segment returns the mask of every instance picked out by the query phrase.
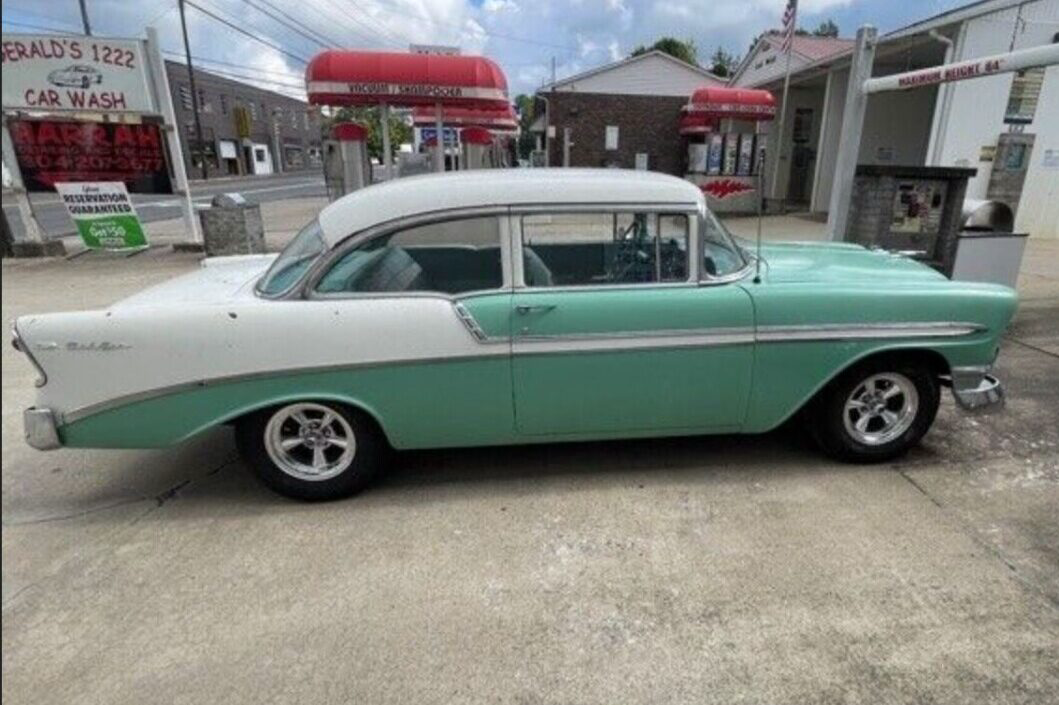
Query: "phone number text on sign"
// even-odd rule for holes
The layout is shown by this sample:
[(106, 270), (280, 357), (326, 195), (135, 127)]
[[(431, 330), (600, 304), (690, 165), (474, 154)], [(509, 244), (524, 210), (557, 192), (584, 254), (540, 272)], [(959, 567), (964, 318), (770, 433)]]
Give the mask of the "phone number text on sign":
[(172, 193), (163, 140), (159, 126), (152, 124), (89, 123), (76, 122), (16, 120), (9, 123), (13, 145), (27, 190), (34, 191), (52, 191), (56, 182), (107, 181), (122, 181), (132, 193)]

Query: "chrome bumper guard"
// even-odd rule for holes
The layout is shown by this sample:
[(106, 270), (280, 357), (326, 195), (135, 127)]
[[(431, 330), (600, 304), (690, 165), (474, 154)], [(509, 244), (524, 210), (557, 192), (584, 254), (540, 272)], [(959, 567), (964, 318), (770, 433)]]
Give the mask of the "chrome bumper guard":
[(988, 374), (984, 368), (954, 368), (951, 380), (951, 385), (954, 398), (958, 405), (963, 411), (971, 413), (985, 413), (999, 410), (1004, 407), (1005, 397), (1001, 382), (995, 376)]
[(48, 450), (60, 448), (62, 444), (58, 433), (55, 415), (51, 409), (37, 408), (32, 407), (24, 410), (23, 414), (25, 439), (28, 445), (39, 450)]

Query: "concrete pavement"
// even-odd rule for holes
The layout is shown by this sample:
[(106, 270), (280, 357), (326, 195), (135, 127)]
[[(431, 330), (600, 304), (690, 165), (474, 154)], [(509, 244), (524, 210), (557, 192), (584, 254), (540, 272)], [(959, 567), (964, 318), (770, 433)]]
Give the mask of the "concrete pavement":
[[(3, 699), (15, 703), (616, 703), (1059, 703), (1059, 242), (1031, 241), (1020, 285), (1024, 301), (998, 363), (1010, 396), (1004, 414), (974, 418), (959, 415), (947, 395), (937, 423), (920, 448), (898, 464), (863, 468), (824, 461), (795, 429), (756, 438), (724, 437), (409, 453), (370, 491), (350, 501), (311, 506), (285, 501), (258, 487), (236, 458), (229, 432), (221, 430), (169, 451), (32, 451), (21, 442), (20, 412), (32, 397), (32, 371), (14, 350), (3, 346), (2, 581)], [(2, 318), (28, 312), (99, 306), (196, 265), (192, 255), (153, 250), (133, 258), (4, 261)], [(269, 224), (278, 242), (304, 221), (295, 213)], [(443, 400), (427, 400), (423, 413), (445, 413)]]

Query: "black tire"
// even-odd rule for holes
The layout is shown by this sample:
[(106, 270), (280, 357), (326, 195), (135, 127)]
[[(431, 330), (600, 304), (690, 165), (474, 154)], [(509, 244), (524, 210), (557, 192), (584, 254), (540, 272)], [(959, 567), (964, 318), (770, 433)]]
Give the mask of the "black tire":
[[(307, 501), (324, 501), (348, 497), (362, 490), (370, 483), (385, 461), (387, 444), (373, 420), (356, 410), (337, 402), (312, 400), (281, 405), (252, 414), (240, 420), (236, 427), (236, 442), (241, 455), (260, 480), (272, 490), (287, 497)], [(353, 457), (343, 460), (345, 449), (327, 445), (325, 451), (334, 465), (322, 471), (322, 479), (306, 479), (303, 472), (299, 477), (299, 467), (309, 468), (315, 459), (313, 443), (334, 443), (319, 438), (320, 428), (314, 438), (292, 448), (280, 456), (288, 461), (287, 470), (271, 453), (283, 453), (276, 442), (271, 444), (267, 436), (287, 430), (286, 438), (293, 441), (295, 434), (289, 432), (302, 427), (290, 416), (294, 408), (309, 410), (318, 415), (311, 419), (319, 423), (328, 418), (317, 410), (327, 409), (336, 416), (330, 425), (336, 438), (351, 431)], [(304, 465), (294, 464), (304, 458)]]
[[(918, 443), (930, 428), (936, 416), (940, 401), (940, 387), (936, 371), (919, 362), (894, 357), (869, 360), (846, 371), (821, 391), (807, 415), (812, 435), (820, 448), (828, 455), (843, 462), (858, 463), (875, 463), (889, 461), (902, 455)], [(863, 432), (858, 434), (856, 426), (862, 415), (858, 409), (847, 409), (847, 402), (860, 404), (867, 409), (862, 396), (852, 402), (853, 393), (868, 389), (864, 384), (873, 379), (873, 387), (880, 387), (885, 394), (887, 384), (900, 387), (891, 401), (876, 397), (874, 404), (883, 404), (882, 410)], [(905, 381), (914, 387), (915, 410), (903, 415), (901, 406)], [(880, 415), (886, 411), (911, 421), (894, 425), (892, 439), (886, 431), (886, 420)], [(877, 436), (869, 443), (863, 439), (872, 434), (873, 426), (880, 427)], [(896, 412), (886, 405), (894, 405)]]

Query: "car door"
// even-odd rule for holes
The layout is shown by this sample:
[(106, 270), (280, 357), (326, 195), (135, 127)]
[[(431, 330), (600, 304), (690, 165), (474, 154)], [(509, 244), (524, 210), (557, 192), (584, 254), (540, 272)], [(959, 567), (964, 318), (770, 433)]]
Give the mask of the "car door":
[(739, 285), (698, 281), (699, 266), (691, 266), (700, 256), (697, 212), (652, 212), (641, 210), (513, 213), (511, 225), (515, 291), (512, 301), (512, 367), (516, 422), (520, 434), (590, 436), (673, 430), (737, 430), (744, 419), (749, 391), (753, 348), (753, 312), (750, 297)]

